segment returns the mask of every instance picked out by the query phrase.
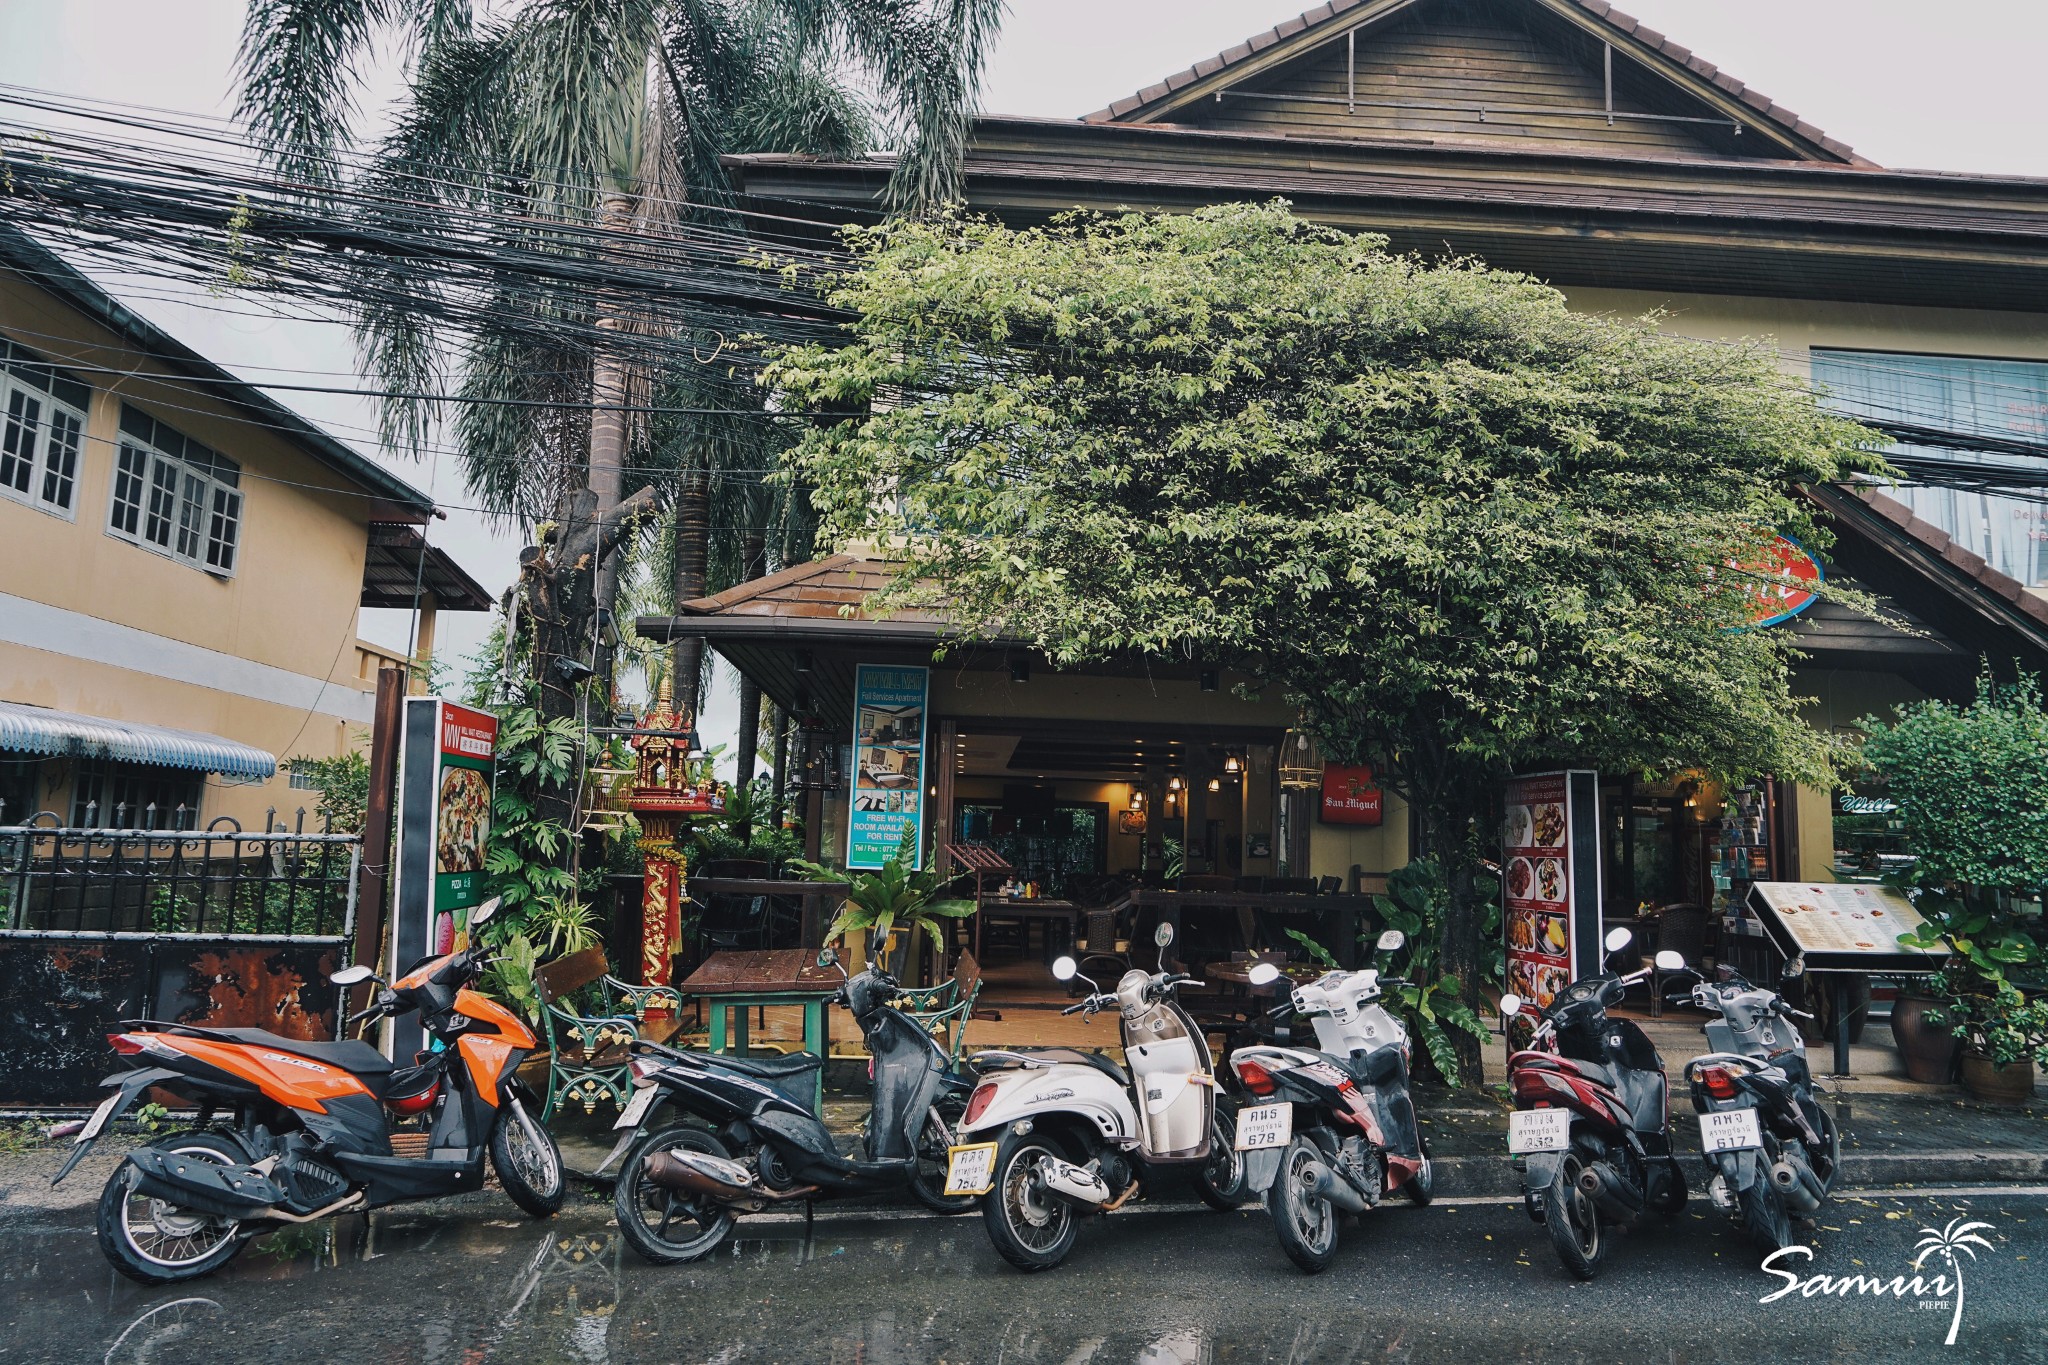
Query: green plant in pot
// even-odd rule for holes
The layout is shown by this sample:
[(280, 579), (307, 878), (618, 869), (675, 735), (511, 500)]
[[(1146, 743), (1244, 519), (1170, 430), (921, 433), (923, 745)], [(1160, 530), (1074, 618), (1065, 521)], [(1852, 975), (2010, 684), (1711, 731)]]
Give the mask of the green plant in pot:
[(2028, 999), (2020, 983), (2041, 973), (2048, 954), (2039, 895), (2048, 882), (2048, 717), (2037, 678), (2005, 684), (1981, 675), (1974, 700), (1965, 705), (1928, 701), (1901, 708), (1895, 721), (1865, 720), (1864, 757), (1885, 780), (1916, 864), (1889, 879), (1910, 895), (1926, 924), (1898, 940), (1906, 948), (1947, 952), (1947, 963), (1933, 983), (1934, 1010), (1909, 1001), (1894, 1013), (1894, 1029), (1905, 1052), (1913, 1019), (1950, 1029), (1962, 1042), (1964, 1085), (1983, 1098), (2008, 1099), (2022, 1085), (2021, 1099), (2033, 1090), (2033, 1060), (2045, 1055), (2036, 1021), (2044, 1002)]
[[(869, 872), (843, 870), (797, 859), (789, 864), (800, 876), (813, 881), (849, 884), (846, 900), (825, 936), (828, 942), (840, 940), (851, 931), (867, 931), (873, 956), (884, 962), (890, 931), (901, 928), (906, 936), (901, 952), (910, 956), (916, 938), (928, 938), (934, 950), (929, 960), (935, 963), (946, 953), (945, 921), (967, 918), (976, 912), (975, 901), (940, 896), (952, 877), (935, 867), (912, 870), (915, 859), (914, 830), (906, 830), (902, 845), (879, 869)], [(890, 962), (900, 979), (903, 975), (901, 960)]]

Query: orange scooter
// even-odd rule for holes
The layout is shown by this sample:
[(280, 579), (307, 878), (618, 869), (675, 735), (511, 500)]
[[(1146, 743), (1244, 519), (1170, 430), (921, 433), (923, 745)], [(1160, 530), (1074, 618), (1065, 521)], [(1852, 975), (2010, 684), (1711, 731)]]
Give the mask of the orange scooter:
[[(140, 1065), (101, 1082), (114, 1092), (74, 1132), (76, 1148), (52, 1183), (65, 1178), (115, 1119), (153, 1086), (195, 1101), (200, 1109), (196, 1126), (133, 1151), (109, 1178), (98, 1205), (97, 1230), (101, 1250), (118, 1271), (147, 1284), (172, 1283), (206, 1274), (231, 1260), (251, 1237), (277, 1226), (482, 1188), (487, 1151), (508, 1195), (530, 1215), (547, 1216), (560, 1208), (565, 1188), (560, 1150), (536, 1117), (541, 1102), (514, 1074), (538, 1041), (522, 1020), (471, 988), (489, 959), (478, 946), (424, 960), (387, 985), (366, 966), (347, 967), (329, 978), (341, 986), (379, 979), (376, 1002), (347, 1021), (351, 1025), (416, 1010), (436, 1048), (402, 1069), (362, 1041), (304, 1042), (246, 1028), (207, 1028), (141, 1021), (108, 1038), (117, 1053), (140, 1059)], [(422, 1119), (429, 1136), (425, 1157), (396, 1157), (390, 1141), (390, 1116)], [(497, 911), (495, 898), (471, 912), (472, 929)]]

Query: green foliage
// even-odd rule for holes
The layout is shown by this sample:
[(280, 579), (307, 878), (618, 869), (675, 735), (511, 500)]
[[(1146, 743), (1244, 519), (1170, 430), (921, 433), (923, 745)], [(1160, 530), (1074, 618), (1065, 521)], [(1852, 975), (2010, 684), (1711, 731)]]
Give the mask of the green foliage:
[(749, 789), (733, 789), (728, 795), (724, 815), (692, 822), (691, 839), (697, 853), (696, 865), (718, 860), (750, 860), (768, 863), (773, 873), (802, 852), (802, 839), (798, 831), (768, 824), (766, 816), (769, 793), (768, 779), (758, 777)]
[(1162, 841), (1163, 856), (1162, 875), (1169, 881), (1177, 879), (1184, 874), (1186, 863), (1185, 845), (1181, 839), (1167, 838)]
[(1309, 955), (1310, 959), (1319, 965), (1332, 970), (1338, 969), (1340, 964), (1332, 953), (1318, 942), (1305, 933), (1296, 929), (1288, 928), (1283, 932)]
[(828, 942), (840, 939), (849, 931), (867, 930), (876, 953), (893, 927), (903, 926), (913, 934), (922, 928), (939, 952), (944, 952), (945, 939), (940, 920), (968, 918), (976, 912), (975, 902), (967, 899), (941, 899), (938, 894), (952, 878), (934, 865), (913, 872), (915, 829), (906, 829), (902, 846), (875, 872), (850, 872), (798, 859), (789, 866), (807, 880), (850, 884), (847, 899), (825, 936)]
[(539, 957), (549, 960), (579, 952), (595, 944), (599, 938), (592, 909), (580, 900), (564, 897), (548, 897), (534, 903), (525, 918), (522, 931), (534, 942)]
[(286, 760), (281, 766), (292, 775), (308, 777), (319, 796), (319, 809), (332, 833), (361, 833), (365, 827), (370, 783), (368, 760), (362, 752), (353, 751), (337, 757), (321, 758), (298, 756)]
[(491, 943), (497, 958), (485, 971), (480, 985), (484, 992), (529, 1020), (540, 1018), (540, 1002), (532, 976), (539, 965), (539, 955), (532, 940), (523, 933), (504, 927), (503, 919), (495, 919), (484, 927), (483, 937)]
[(494, 706), (499, 725), (493, 817), (486, 844), (485, 863), (489, 893), (504, 898), (501, 916), (506, 932), (522, 926), (538, 906), (575, 897), (580, 889), (575, 876), (565, 865), (572, 835), (560, 821), (542, 816), (537, 791), (573, 783), (581, 733), (572, 718), (546, 718), (530, 703), (531, 685), (516, 689), (513, 701)]
[[(1382, 1007), (1403, 1019), (1412, 1037), (1420, 1039), (1431, 1061), (1447, 1085), (1458, 1087), (1462, 1074), (1449, 1029), (1456, 1029), (1482, 1044), (1489, 1036), (1488, 1025), (1467, 1000), (1459, 979), (1441, 970), (1441, 948), (1448, 907), (1448, 890), (1443, 870), (1430, 860), (1416, 860), (1389, 875), (1389, 894), (1373, 898), (1385, 927), (1400, 930), (1408, 940), (1400, 952), (1405, 954), (1406, 966), (1398, 974), (1410, 984), (1386, 986)], [(1376, 952), (1375, 965), (1383, 976), (1395, 975), (1394, 952)]]
[(2001, 1066), (2021, 1062), (2048, 1062), (2048, 999), (2030, 999), (2003, 977), (1986, 978), (1970, 967), (1950, 968), (1936, 978), (1935, 991), (1942, 1004), (1925, 1016), (1935, 1024), (1948, 1026), (1964, 1038), (1966, 1049)]
[(152, 1136), (160, 1131), (168, 1124), (169, 1112), (163, 1104), (150, 1102), (139, 1106), (133, 1113), (133, 1119), (139, 1131)]

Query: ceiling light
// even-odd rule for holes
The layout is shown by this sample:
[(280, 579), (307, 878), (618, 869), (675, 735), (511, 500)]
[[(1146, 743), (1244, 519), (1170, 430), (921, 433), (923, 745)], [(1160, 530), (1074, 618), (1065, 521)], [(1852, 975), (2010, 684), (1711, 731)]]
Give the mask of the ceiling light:
[(1243, 771), (1243, 761), (1234, 753), (1226, 755), (1223, 764), (1223, 771), (1228, 774), (1236, 774)]
[(1178, 792), (1184, 789), (1185, 784), (1183, 778), (1177, 773), (1168, 778), (1167, 788), (1171, 792)]
[(1222, 788), (1221, 778), (1213, 777), (1208, 780), (1207, 786), (1207, 790), (1212, 793), (1219, 793)]

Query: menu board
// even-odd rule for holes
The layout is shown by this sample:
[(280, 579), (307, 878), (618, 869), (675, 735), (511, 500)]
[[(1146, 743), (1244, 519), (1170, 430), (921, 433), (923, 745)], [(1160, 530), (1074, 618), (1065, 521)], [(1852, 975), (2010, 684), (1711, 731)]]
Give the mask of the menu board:
[[(497, 717), (434, 697), (408, 697), (405, 702), (399, 764), (398, 807), (390, 966), (402, 973), (420, 959), (468, 947), (468, 912), (484, 898), (484, 860), (491, 822)], [(421, 1036), (417, 1017), (407, 1016), (393, 1024), (394, 1057), (411, 1058)]]
[(1508, 990), (1545, 1008), (1567, 984), (1599, 962), (1599, 867), (1596, 840), (1597, 774), (1582, 771), (1540, 774), (1514, 778), (1507, 784), (1502, 865)]
[(857, 667), (855, 693), (855, 776), (849, 825), (848, 869), (878, 869), (897, 853), (908, 833), (913, 869), (922, 867), (923, 841), (920, 825), (925, 789), (923, 762), (929, 670), (918, 666), (883, 666), (862, 664)]
[(1900, 946), (1898, 936), (1917, 931), (1925, 921), (1906, 896), (1892, 887), (1859, 883), (1824, 883), (1756, 882), (1751, 887), (1749, 903), (1783, 952), (1804, 956), (1809, 969), (1881, 970), (1930, 972), (1938, 969), (1947, 955), (1945, 949), (1924, 950)]

